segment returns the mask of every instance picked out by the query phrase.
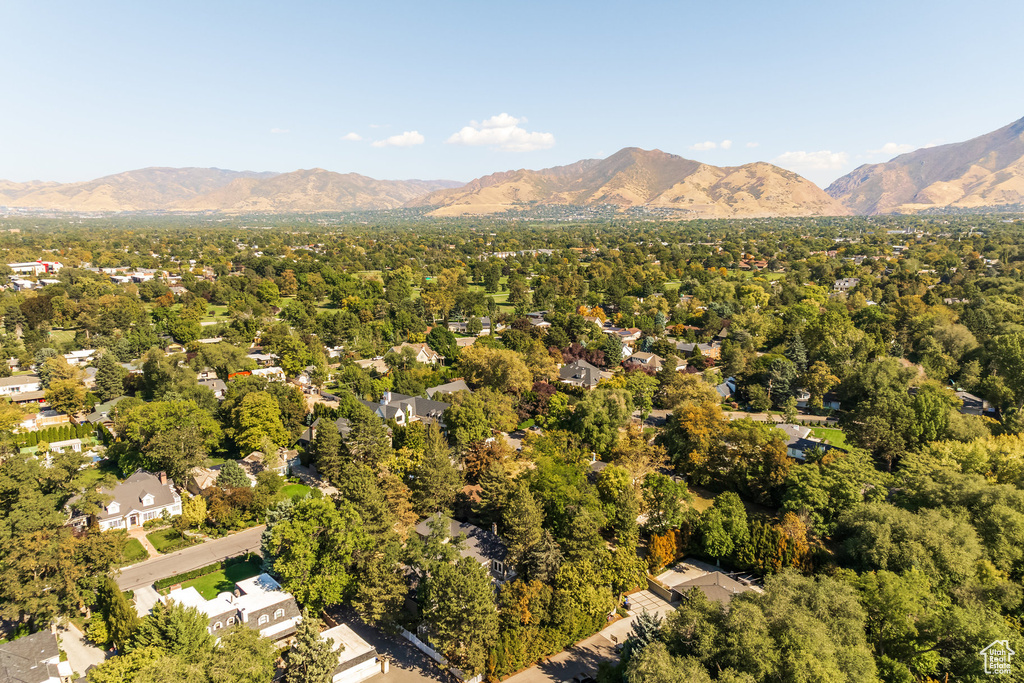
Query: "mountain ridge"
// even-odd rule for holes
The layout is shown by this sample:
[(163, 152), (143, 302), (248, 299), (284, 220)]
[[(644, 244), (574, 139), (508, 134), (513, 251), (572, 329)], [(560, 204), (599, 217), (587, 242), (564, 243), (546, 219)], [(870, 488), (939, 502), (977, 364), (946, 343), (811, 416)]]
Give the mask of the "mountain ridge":
[(829, 215), (847, 215), (852, 213), (803, 177), (765, 162), (756, 162), (734, 167), (717, 167), (661, 151), (627, 147), (604, 159), (586, 159), (567, 165), (537, 170), (521, 169), (490, 174), (476, 179), (459, 188), (440, 190), (406, 203), (408, 207), (429, 208), (434, 216), (483, 215), (541, 205), (616, 205), (623, 208), (644, 207), (675, 210), (688, 218), (724, 218)]
[(965, 141), (923, 148), (899, 155), (884, 163), (863, 165), (832, 183), (826, 189), (827, 194), (858, 214), (909, 213), (936, 208), (982, 209), (1024, 203), (1024, 117), (1001, 128)]

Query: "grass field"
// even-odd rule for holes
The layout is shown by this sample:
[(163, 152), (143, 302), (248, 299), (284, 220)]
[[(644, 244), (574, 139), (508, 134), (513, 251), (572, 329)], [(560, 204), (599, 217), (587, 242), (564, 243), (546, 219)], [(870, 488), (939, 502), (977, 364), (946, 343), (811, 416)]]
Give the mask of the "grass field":
[(194, 544), (184, 537), (176, 529), (168, 528), (148, 533), (146, 536), (158, 552), (166, 554)]
[(812, 430), (812, 435), (827, 442), (831, 446), (845, 450), (849, 448), (847, 442), (846, 435), (842, 430), (838, 429), (819, 427), (814, 427)]
[(304, 496), (312, 490), (311, 487), (301, 484), (287, 484), (281, 488), (279, 495), (283, 499), (292, 499)]
[(82, 489), (88, 489), (94, 487), (104, 475), (110, 474), (121, 480), (121, 474), (116, 465), (109, 461), (104, 461), (97, 466), (81, 470), (77, 477), (76, 485)]
[(182, 588), (193, 587), (207, 600), (214, 599), (220, 592), (231, 592), (234, 588), (236, 582), (259, 575), (262, 571), (262, 563), (258, 558), (249, 562), (235, 564), (221, 570), (182, 583)]
[(62, 344), (70, 342), (74, 340), (76, 332), (76, 330), (56, 329), (50, 331), (50, 340), (57, 344)]
[(139, 540), (135, 538), (129, 538), (124, 549), (124, 553), (123, 566), (134, 564), (147, 558), (148, 553)]

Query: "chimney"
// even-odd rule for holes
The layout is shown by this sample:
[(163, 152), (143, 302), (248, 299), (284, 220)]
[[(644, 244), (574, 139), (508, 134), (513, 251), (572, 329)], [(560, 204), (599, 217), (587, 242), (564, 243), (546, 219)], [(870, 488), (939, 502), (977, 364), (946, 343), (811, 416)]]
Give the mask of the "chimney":
[(161, 485), (166, 485), (167, 483), (167, 476), (165, 471), (160, 471), (158, 475), (159, 481)]
[(385, 390), (382, 395), (380, 402), (380, 404), (385, 406), (389, 404), (391, 399), (391, 391)]

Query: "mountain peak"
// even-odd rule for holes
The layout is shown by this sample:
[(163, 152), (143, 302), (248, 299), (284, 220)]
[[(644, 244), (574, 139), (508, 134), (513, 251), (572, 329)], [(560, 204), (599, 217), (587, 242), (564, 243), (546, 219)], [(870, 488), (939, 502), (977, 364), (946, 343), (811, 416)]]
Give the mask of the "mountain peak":
[(849, 214), (847, 210), (823, 193), (821, 189), (798, 175), (763, 162), (734, 168), (718, 168), (659, 150), (626, 147), (603, 159), (588, 159), (564, 166), (545, 169), (508, 171), (479, 178), (458, 189), (438, 191), (410, 202), (408, 206), (433, 207), (433, 215), (446, 216), (495, 213), (541, 205), (607, 205), (664, 209), (681, 217), (702, 218), (820, 215)]

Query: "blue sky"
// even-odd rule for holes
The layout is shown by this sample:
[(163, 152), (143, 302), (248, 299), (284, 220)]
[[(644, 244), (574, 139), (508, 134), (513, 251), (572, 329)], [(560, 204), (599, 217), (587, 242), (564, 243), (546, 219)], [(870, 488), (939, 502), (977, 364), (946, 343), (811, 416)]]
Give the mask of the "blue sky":
[(1024, 4), (1019, 2), (674, 2), (388, 2), (139, 2), (3, 0), (0, 11), (0, 179), (74, 181), (146, 166), (196, 166), (281, 171), (317, 167), (384, 178), (448, 178), (462, 180), (509, 168), (539, 168), (608, 155), (625, 146), (656, 148), (720, 166), (767, 160), (801, 173), (823, 186), (859, 164), (886, 160), (900, 151), (974, 137), (1024, 117), (1020, 43)]

